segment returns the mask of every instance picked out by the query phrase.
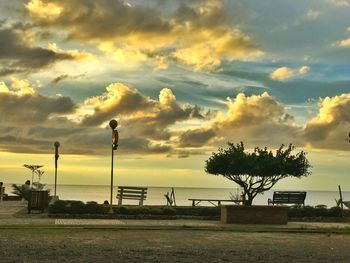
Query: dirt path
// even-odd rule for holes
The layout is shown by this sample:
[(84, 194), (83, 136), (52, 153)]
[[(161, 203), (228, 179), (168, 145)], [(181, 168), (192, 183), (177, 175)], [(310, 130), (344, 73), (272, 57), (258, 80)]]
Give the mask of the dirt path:
[(168, 230), (112, 230), (56, 229), (9, 229), (0, 231), (0, 262), (350, 262), (350, 235), (304, 234), (272, 233), (241, 233), (216, 231)]

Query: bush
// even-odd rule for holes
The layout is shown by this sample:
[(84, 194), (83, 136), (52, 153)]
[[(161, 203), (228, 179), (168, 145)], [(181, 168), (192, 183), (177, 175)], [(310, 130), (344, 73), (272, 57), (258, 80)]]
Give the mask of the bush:
[[(120, 207), (114, 207), (114, 213), (121, 215), (138, 215), (142, 216), (146, 215), (157, 216), (176, 216), (174, 215), (183, 216), (213, 216), (218, 217), (220, 214), (220, 207), (167, 207), (137, 206), (122, 206)], [(87, 202), (86, 204), (80, 201), (66, 200), (58, 200), (49, 206), (49, 212), (53, 214), (106, 214), (109, 208), (96, 202)]]
[(342, 209), (339, 207), (333, 207), (329, 209), (328, 212), (328, 216), (333, 217), (341, 217), (342, 215)]
[(87, 202), (85, 205), (84, 203), (80, 201), (66, 200), (58, 200), (49, 206), (49, 212), (53, 214), (101, 214), (105, 213), (106, 210), (104, 206), (99, 204), (95, 202)]
[(126, 215), (176, 215), (177, 213), (176, 209), (168, 207), (152, 207), (142, 206), (144, 207), (131, 206), (125, 207), (127, 206), (121, 206), (123, 207), (118, 207), (114, 210), (117, 214)]
[(291, 217), (342, 217), (342, 209), (339, 207), (333, 207), (328, 209), (324, 206), (322, 205), (321, 205), (313, 207), (311, 206), (300, 207), (302, 206), (294, 206), (289, 209), (288, 216)]

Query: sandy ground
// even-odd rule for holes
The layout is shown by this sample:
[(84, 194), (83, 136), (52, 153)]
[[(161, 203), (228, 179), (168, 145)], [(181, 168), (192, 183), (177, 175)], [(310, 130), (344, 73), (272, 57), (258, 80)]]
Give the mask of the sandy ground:
[(214, 231), (184, 230), (127, 230), (105, 229), (20, 229), (0, 229), (0, 262), (350, 262), (350, 235), (330, 234), (270, 233), (245, 233)]

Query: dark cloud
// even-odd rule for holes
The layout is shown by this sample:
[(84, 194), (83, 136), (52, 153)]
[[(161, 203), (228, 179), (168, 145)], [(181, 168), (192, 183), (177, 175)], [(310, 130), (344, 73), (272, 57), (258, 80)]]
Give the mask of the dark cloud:
[(26, 72), (26, 70), (22, 68), (0, 68), (0, 77), (9, 75), (21, 73)]
[(73, 60), (77, 58), (72, 54), (61, 52), (57, 52), (47, 49), (41, 47), (33, 46), (29, 39), (25, 39), (24, 32), (17, 27), (0, 27), (0, 61), (2, 65), (0, 68), (0, 72), (2, 72), (2, 75), (7, 75), (13, 73), (17, 73), (25, 71), (30, 71), (48, 66), (56, 62), (64, 60)]
[[(44, 26), (56, 26), (69, 29), (69, 34), (68, 38), (75, 38), (91, 40), (93, 39), (106, 40), (127, 35), (131, 32), (145, 34), (164, 33), (171, 30), (169, 23), (164, 21), (154, 9), (148, 8), (140, 5), (130, 6), (123, 1), (115, 0), (51, 0), (40, 2), (54, 4), (63, 8), (60, 14), (55, 17), (48, 19), (38, 16), (33, 16), (37, 25)], [(28, 8), (33, 15), (37, 11), (35, 6), (32, 9)]]
[(0, 121), (4, 123), (15, 123), (19, 125), (26, 124), (36, 124), (47, 121), (51, 115), (60, 114), (64, 114), (73, 113), (76, 107), (75, 103), (68, 97), (46, 97), (39, 94), (31, 94), (19, 95), (8, 92), (0, 92)]
[(71, 80), (78, 79), (86, 77), (86, 73), (84, 73), (82, 74), (76, 75), (62, 74), (53, 79), (50, 83), (50, 84), (55, 85), (64, 80), (69, 79)]
[(139, 153), (158, 154), (162, 154), (170, 152), (172, 149), (172, 147), (168, 145), (163, 145), (159, 143), (153, 143), (149, 140), (144, 138), (136, 137), (127, 137), (129, 138), (125, 138), (120, 141), (119, 149), (121, 153)]
[[(198, 3), (194, 5), (189, 5), (188, 1), (181, 3), (178, 9), (173, 12), (172, 17), (176, 22), (176, 24), (182, 24), (184, 25), (190, 23), (194, 27), (198, 29), (205, 29), (214, 28), (219, 29), (224, 26), (230, 25), (231, 21), (229, 14), (229, 7), (222, 8), (222, 4), (218, 1), (202, 1), (198, 1)], [(202, 6), (202, 8), (198, 8), (198, 6)]]
[(189, 130), (183, 133), (179, 136), (179, 147), (199, 147), (208, 146), (208, 142), (216, 136), (216, 132), (212, 129), (195, 129), (193, 130)]

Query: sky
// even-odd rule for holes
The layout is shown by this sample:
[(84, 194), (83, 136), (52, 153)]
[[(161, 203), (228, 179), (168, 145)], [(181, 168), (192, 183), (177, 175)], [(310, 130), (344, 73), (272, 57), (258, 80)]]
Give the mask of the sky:
[(115, 154), (115, 185), (128, 185), (188, 187), (237, 187), (234, 183), (219, 177), (206, 174), (204, 170), (205, 162), (219, 147), (225, 147), (228, 141), (236, 143), (243, 141), (249, 151), (258, 145), (274, 150), (291, 143), (296, 146), (295, 152), (305, 151), (312, 167), (312, 174), (306, 178), (281, 180), (274, 188), (281, 189), (327, 190), (336, 191), (339, 184), (345, 190), (350, 190), (349, 170), (350, 146), (348, 135), (350, 129), (350, 0), (300, 0), (296, 1), (276, 0), (187, 0), (15, 0), (0, 2), (0, 181), (7, 183), (22, 183), (32, 175), (22, 164), (44, 164), (42, 182), (50, 184), (54, 182), (54, 141), (60, 141), (58, 176), (58, 184), (109, 184), (111, 160), (111, 130), (108, 124), (111, 119), (118, 120), (119, 147)]

